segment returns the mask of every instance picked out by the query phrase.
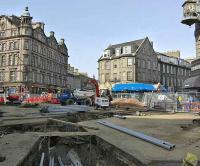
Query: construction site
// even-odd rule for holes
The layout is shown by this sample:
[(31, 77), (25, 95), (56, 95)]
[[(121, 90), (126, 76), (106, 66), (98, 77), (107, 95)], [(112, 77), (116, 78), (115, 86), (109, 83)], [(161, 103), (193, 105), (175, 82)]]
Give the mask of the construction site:
[[(162, 53), (154, 50), (153, 43), (147, 38), (108, 46), (98, 60), (98, 79), (90, 78), (87, 74), (79, 73), (78, 70), (68, 64), (68, 49), (63, 38), (58, 43), (54, 35), (54, 31), (50, 31), (50, 36), (45, 35), (44, 22), (33, 22), (27, 6), (22, 15), (18, 17), (14, 15), (10, 16), (0, 15), (0, 119), (0, 166), (200, 166), (200, 58), (200, 0), (186, 0), (183, 4), (183, 17), (181, 23), (190, 26), (195, 24), (196, 51), (196, 59), (186, 60), (180, 58), (180, 51)], [(145, 1), (141, 13), (149, 13), (149, 19), (152, 11), (160, 12), (152, 8)], [(62, 29), (69, 29), (70, 25), (63, 26), (65, 22), (71, 24), (70, 20), (62, 13)], [(112, 25), (104, 23), (105, 17), (103, 21), (107, 30), (111, 26), (113, 32), (117, 27), (113, 23), (119, 21), (108, 18)], [(81, 54), (88, 66), (92, 65), (92, 58), (88, 58), (81, 50)], [(68, 10), (59, 8), (59, 13), (66, 10), (72, 18), (74, 16)], [(132, 6), (127, 3), (126, 11), (136, 11), (127, 7)], [(81, 24), (72, 28), (78, 27), (80, 31), (85, 27)], [(107, 16), (104, 3), (102, 10), (107, 19)], [(144, 10), (144, 5), (151, 9), (150, 13)], [(49, 12), (56, 11), (56, 2), (52, 10), (48, 9)], [(168, 36), (167, 28), (159, 28), (156, 21), (156, 29), (165, 29)], [(72, 6), (63, 2), (61, 6)], [(119, 23), (124, 19), (127, 15), (120, 18)], [(84, 61), (76, 56), (76, 61)], [(82, 8), (73, 9), (76, 13)], [(124, 14), (117, 11), (113, 16), (117, 17), (117, 13)], [(102, 44), (94, 42), (96, 47)], [(81, 15), (88, 12), (84, 7), (84, 11)], [(38, 4), (35, 12), (39, 12)], [(167, 12), (176, 10), (169, 8)], [(58, 20), (56, 26), (61, 27)], [(121, 11), (124, 5), (119, 5)], [(52, 15), (49, 19), (55, 21)], [(86, 18), (91, 17), (91, 12)], [(87, 37), (82, 37), (86, 40), (82, 44), (86, 42)], [(82, 34), (88, 34), (85, 30)], [(82, 21), (78, 18), (73, 20)], [(145, 23), (141, 29), (145, 28)], [(119, 26), (121, 31), (123, 26)], [(127, 30), (123, 30), (124, 35)], [(143, 21), (139, 19), (138, 23)], [(120, 37), (119, 33), (115, 34)], [(84, 18), (84, 22), (88, 20)], [(135, 32), (138, 30), (130, 30)], [(112, 1), (111, 6), (114, 6)]]
[(129, 98), (129, 107), (118, 100), (118, 106), (112, 106), (107, 109), (95, 109), (94, 107), (81, 105), (72, 105), (60, 106), (56, 104), (45, 103), (26, 105), (1, 105), (0, 132), (0, 166), (59, 166), (118, 166), (143, 166), (147, 165), (158, 166), (169, 166), (182, 165), (188, 154), (193, 154), (192, 159), (187, 159), (197, 164), (200, 154), (200, 118), (198, 111), (194, 112), (176, 111), (168, 111), (165, 109), (147, 109), (138, 105), (139, 102), (132, 104)]

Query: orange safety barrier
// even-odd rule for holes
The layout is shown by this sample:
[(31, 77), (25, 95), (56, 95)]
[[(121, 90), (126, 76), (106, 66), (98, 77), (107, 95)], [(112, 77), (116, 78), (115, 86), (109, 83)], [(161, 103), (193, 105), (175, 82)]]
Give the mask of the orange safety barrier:
[(185, 103), (183, 106), (183, 109), (187, 111), (200, 111), (200, 102), (187, 102), (189, 103)]
[(45, 102), (45, 97), (42, 97), (42, 102)]
[(4, 97), (0, 97), (0, 104), (4, 104)]
[(42, 103), (42, 97), (39, 97), (39, 102)]
[(31, 96), (29, 99), (29, 103), (33, 103), (33, 98)]

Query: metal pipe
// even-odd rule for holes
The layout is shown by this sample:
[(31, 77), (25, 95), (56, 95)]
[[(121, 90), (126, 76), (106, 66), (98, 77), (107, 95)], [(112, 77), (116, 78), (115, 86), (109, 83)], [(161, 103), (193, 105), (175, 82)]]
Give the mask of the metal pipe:
[(54, 156), (52, 157), (51, 166), (54, 166)]
[(49, 161), (49, 166), (52, 166), (52, 160), (51, 155)]
[(64, 166), (64, 165), (60, 156), (58, 156), (58, 159), (60, 166)]
[(39, 166), (43, 166), (44, 159), (45, 153), (43, 152), (41, 156), (40, 162)]
[(127, 128), (112, 124), (112, 123), (105, 121), (96, 121), (99, 123), (108, 127), (121, 131), (129, 135), (139, 138), (143, 140), (151, 143), (155, 145), (159, 146), (168, 150), (171, 150), (175, 148), (175, 144), (172, 144), (163, 140), (158, 139), (144, 134), (143, 133), (132, 130), (131, 130)]

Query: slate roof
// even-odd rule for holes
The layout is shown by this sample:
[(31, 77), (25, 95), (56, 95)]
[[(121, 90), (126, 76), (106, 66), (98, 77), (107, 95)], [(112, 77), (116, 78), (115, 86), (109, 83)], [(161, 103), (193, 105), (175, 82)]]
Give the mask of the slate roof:
[(109, 45), (106, 49), (106, 50), (114, 48), (117, 48), (130, 45), (136, 45), (138, 48), (140, 46), (145, 39), (145, 38), (137, 40), (136, 40), (123, 43), (113, 45)]

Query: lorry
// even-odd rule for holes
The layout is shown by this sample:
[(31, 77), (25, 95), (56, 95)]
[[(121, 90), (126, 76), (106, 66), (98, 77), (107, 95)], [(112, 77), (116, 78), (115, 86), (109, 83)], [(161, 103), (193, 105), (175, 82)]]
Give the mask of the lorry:
[(63, 92), (58, 95), (58, 99), (60, 100), (61, 105), (71, 105), (75, 103), (79, 104), (80, 105), (85, 105), (92, 106), (92, 105), (96, 107), (97, 108), (105, 108), (109, 107), (109, 101), (108, 99), (104, 97), (100, 97), (100, 94), (98, 82), (94, 79), (91, 79), (87, 82), (95, 86), (95, 92), (91, 90), (76, 90), (72, 91), (68, 90), (64, 90)]
[(79, 97), (76, 93), (76, 95), (74, 95), (73, 91), (69, 90), (65, 89), (67, 90), (64, 90), (60, 93), (58, 94), (58, 98), (60, 101), (61, 105), (72, 105), (76, 103), (79, 105), (92, 105), (92, 100), (91, 98), (87, 96), (83, 97), (84, 96)]

